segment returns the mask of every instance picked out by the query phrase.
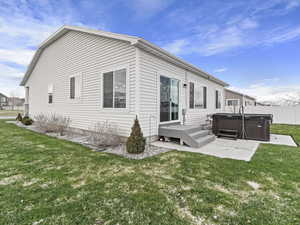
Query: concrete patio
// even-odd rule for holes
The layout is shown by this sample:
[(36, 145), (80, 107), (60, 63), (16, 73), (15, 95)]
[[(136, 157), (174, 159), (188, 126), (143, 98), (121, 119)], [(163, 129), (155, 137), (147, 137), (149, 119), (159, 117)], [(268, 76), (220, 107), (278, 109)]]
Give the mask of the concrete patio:
[(270, 142), (265, 142), (249, 140), (243, 140), (239, 139), (237, 140), (233, 140), (218, 138), (214, 141), (200, 148), (193, 148), (169, 142), (161, 142), (159, 141), (152, 143), (154, 146), (166, 148), (175, 149), (179, 151), (182, 151), (198, 153), (214, 156), (221, 158), (226, 158), (233, 159), (237, 160), (250, 161), (253, 156), (261, 143), (283, 145), (292, 146), (296, 147), (297, 146), (294, 141), (290, 136), (284, 135), (279, 135), (271, 134), (271, 138)]

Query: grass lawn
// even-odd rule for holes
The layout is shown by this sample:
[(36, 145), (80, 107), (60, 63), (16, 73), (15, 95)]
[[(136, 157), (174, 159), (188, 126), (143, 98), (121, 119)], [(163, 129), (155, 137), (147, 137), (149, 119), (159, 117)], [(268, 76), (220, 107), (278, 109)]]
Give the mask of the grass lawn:
[(23, 113), (23, 111), (17, 110), (0, 110), (0, 117), (3, 116), (15, 116), (15, 118), (18, 114), (19, 113)]
[[(300, 148), (270, 145), (265, 144), (260, 147), (251, 162), (238, 161), (227, 159), (221, 159), (200, 154), (173, 151), (140, 161), (131, 160), (105, 153), (94, 152), (80, 145), (38, 134), (17, 127), (0, 120), (0, 224), (14, 224), (21, 225), (36, 224), (83, 225), (88, 224), (125, 225), (129, 224), (138, 225), (163, 225), (217, 224), (293, 225), (300, 224)], [(283, 133), (291, 133), (296, 136), (300, 136), (300, 127), (288, 126), (284, 130), (279, 126), (275, 126), (272, 130), (283, 130)], [(248, 181), (260, 186), (249, 185)]]
[(294, 125), (289, 125), (280, 124), (276, 125), (273, 125), (271, 128), (271, 132), (275, 134), (291, 135), (298, 144), (299, 146), (300, 142), (300, 126)]

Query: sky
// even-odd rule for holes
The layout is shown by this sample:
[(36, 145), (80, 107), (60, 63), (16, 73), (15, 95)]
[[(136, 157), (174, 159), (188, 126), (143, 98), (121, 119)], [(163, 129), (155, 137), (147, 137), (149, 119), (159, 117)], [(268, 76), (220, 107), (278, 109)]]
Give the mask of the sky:
[(185, 60), (199, 67), (203, 70), (229, 83), (232, 89), (257, 97), (259, 101), (269, 101), (300, 96), (300, 0), (182, 0), (51, 0), (0, 0), (0, 92), (10, 95), (24, 96), (23, 88), (19, 84), (34, 53), (40, 43), (64, 24), (81, 26), (142, 37), (167, 50)]

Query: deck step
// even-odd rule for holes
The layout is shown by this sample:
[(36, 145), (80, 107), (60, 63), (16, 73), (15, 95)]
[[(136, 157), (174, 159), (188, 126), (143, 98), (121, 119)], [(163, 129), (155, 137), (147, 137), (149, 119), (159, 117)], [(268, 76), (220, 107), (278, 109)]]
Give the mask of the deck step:
[(198, 144), (198, 147), (201, 147), (215, 140), (216, 137), (213, 135), (209, 135), (199, 138), (196, 140)]
[(202, 129), (205, 127), (202, 125), (197, 126), (181, 125), (172, 125), (170, 126), (160, 126), (159, 129), (159, 136), (160, 136), (179, 139), (187, 145), (194, 148), (198, 148), (203, 146), (209, 143), (214, 140), (215, 140), (215, 136), (212, 133), (210, 129)]
[(194, 139), (198, 139), (199, 138), (210, 134), (210, 131), (208, 130), (201, 130), (190, 134), (190, 137), (191, 135)]

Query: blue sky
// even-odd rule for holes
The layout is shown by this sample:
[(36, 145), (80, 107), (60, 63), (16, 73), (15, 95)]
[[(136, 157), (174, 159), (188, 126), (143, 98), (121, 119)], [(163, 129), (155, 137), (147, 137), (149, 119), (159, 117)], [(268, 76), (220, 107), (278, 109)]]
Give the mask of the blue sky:
[(0, 91), (9, 94), (13, 93), (23, 96), (23, 90), (18, 85), (31, 58), (39, 43), (61, 26), (65, 24), (83, 26), (142, 37), (166, 49), (191, 63), (231, 84), (233, 89), (255, 96), (260, 100), (274, 100), (288, 96), (293, 97), (300, 93), (300, 0), (233, 0), (229, 1), (219, 0), (103, 0), (67, 0), (63, 1), (37, 0), (0, 0)]

